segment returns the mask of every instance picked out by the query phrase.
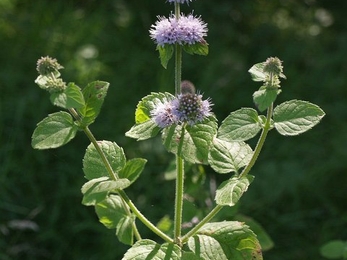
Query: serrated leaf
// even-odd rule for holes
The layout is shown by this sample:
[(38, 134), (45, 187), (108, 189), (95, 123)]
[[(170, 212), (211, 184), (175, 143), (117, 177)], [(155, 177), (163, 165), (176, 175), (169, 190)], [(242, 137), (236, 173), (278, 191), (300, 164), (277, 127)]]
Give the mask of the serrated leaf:
[(267, 109), (276, 99), (278, 95), (281, 91), (280, 89), (274, 88), (268, 89), (270, 88), (263, 88), (253, 93), (253, 100), (256, 106), (261, 112)]
[(127, 161), (125, 166), (124, 167), (119, 173), (119, 178), (125, 178), (129, 180), (131, 185), (138, 177), (139, 177), (143, 170), (147, 161), (147, 160), (140, 158), (135, 158)]
[[(83, 170), (86, 178), (89, 180), (101, 177), (109, 177), (109, 174), (99, 154), (93, 144), (90, 144), (87, 148), (83, 161)], [(126, 162), (125, 155), (123, 149), (113, 142), (107, 141), (98, 141), (98, 143), (109, 162), (112, 169), (116, 174), (125, 166)]]
[(243, 223), (236, 221), (223, 221), (225, 222), (210, 223), (206, 224), (199, 230), (198, 234), (188, 239), (188, 248), (198, 256), (205, 260), (213, 259), (214, 260), (247, 260), (251, 259), (258, 260), (262, 260), (262, 254), (260, 245), (254, 233)]
[(192, 126), (188, 126), (184, 129), (183, 140), (182, 140), (182, 125), (174, 125), (168, 128), (164, 129), (162, 136), (163, 140), (163, 143), (167, 150), (182, 157), (186, 162), (207, 164), (208, 154), (213, 138), (216, 134), (217, 130), (217, 121), (215, 117), (211, 116), (212, 117), (207, 118), (202, 122)]
[(222, 140), (227, 141), (244, 141), (253, 138), (261, 129), (261, 125), (259, 121), (258, 114), (256, 110), (249, 108), (242, 108), (233, 112), (227, 117), (225, 119), (221, 124), (218, 130), (217, 137)]
[(135, 243), (125, 254), (122, 260), (181, 260), (181, 250), (179, 246), (175, 244), (171, 243), (165, 243), (161, 245), (151, 240), (147, 239), (143, 239)]
[(274, 126), (281, 135), (290, 136), (298, 135), (307, 131), (313, 127), (318, 124), (325, 114), (323, 110), (318, 106), (314, 104), (310, 103), (306, 101), (296, 100), (292, 100), (283, 103), (279, 105), (274, 109), (273, 118), (274, 122)]
[(248, 71), (251, 75), (253, 81), (265, 81), (266, 77), (265, 73), (263, 71), (265, 64), (265, 62), (260, 62), (262, 63), (258, 63), (252, 66)]
[(116, 180), (111, 180), (107, 177), (102, 177), (94, 179), (93, 179), (84, 184), (81, 189), (83, 196), (82, 204), (87, 206), (94, 205), (99, 202), (105, 199), (109, 192), (111, 192), (117, 190), (122, 190), (126, 188), (130, 185), (130, 181), (127, 179), (123, 178)]
[(85, 104), (82, 108), (78, 109), (78, 111), (82, 116), (82, 124), (87, 125), (89, 125), (94, 122), (98, 115), (100, 111), (108, 90), (109, 84), (109, 83), (101, 81), (95, 81), (90, 83), (82, 90), (83, 96), (84, 96)]
[(175, 98), (173, 95), (167, 92), (163, 93), (158, 93), (152, 92), (151, 94), (144, 97), (138, 104), (135, 113), (135, 123), (138, 124), (143, 123), (147, 121), (151, 118), (151, 111), (157, 107), (168, 102), (169, 102)]
[(216, 172), (221, 173), (238, 172), (240, 168), (246, 166), (249, 162), (252, 156), (253, 152), (250, 146), (244, 142), (240, 141), (229, 142), (221, 140), (217, 138), (213, 138), (213, 144), (210, 149), (208, 157), (208, 161), (211, 166)]
[(274, 243), (271, 238), (261, 225), (256, 221), (254, 219), (247, 216), (242, 215), (238, 214), (237, 216), (236, 214), (235, 220), (243, 222), (250, 227), (250, 228), (257, 236), (257, 238), (261, 246), (263, 252), (271, 249), (274, 245)]
[(68, 109), (72, 108), (79, 109), (85, 106), (85, 103), (83, 95), (80, 88), (76, 85), (73, 83), (69, 83), (63, 93), (52, 93), (50, 97), (51, 102), (55, 105), (63, 108)]
[(159, 52), (159, 56), (161, 63), (162, 66), (166, 69), (169, 61), (172, 57), (174, 52), (174, 47), (172, 45), (166, 44), (163, 46), (157, 45), (157, 49)]
[(205, 56), (208, 55), (209, 49), (207, 42), (203, 41), (203, 42), (192, 44), (191, 45), (189, 44), (183, 45), (183, 50), (187, 53), (192, 55), (194, 54), (201, 55)]
[(69, 113), (60, 111), (56, 113), (51, 114), (47, 117), (37, 124), (37, 128), (34, 131), (32, 138), (32, 147), (35, 149), (47, 149), (56, 148), (64, 145), (74, 138), (78, 129), (74, 122), (73, 118)]
[(125, 133), (125, 136), (135, 139), (138, 141), (145, 140), (154, 137), (159, 133), (161, 129), (154, 121), (150, 119), (148, 121), (134, 125), (130, 130)]
[(234, 206), (239, 200), (243, 194), (247, 191), (248, 187), (255, 177), (251, 175), (247, 175), (247, 176), (239, 178), (238, 176), (233, 177), (230, 179), (226, 181), (222, 182), (222, 183), (218, 188), (216, 192), (216, 196), (215, 198), (216, 202), (218, 205), (227, 206)]
[(97, 203), (95, 206), (96, 213), (99, 217), (99, 221), (109, 229), (116, 229), (116, 234), (118, 238), (121, 242), (129, 245), (133, 245), (133, 229), (132, 225), (135, 220), (135, 216), (129, 216), (124, 208), (126, 205), (118, 195), (109, 195), (106, 199), (101, 202)]

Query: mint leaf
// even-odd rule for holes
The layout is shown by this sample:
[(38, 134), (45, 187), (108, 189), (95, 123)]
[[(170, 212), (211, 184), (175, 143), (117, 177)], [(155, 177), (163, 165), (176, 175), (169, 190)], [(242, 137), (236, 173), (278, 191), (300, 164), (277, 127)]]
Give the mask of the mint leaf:
[(347, 242), (342, 240), (332, 240), (325, 244), (320, 248), (320, 252), (323, 257), (330, 259), (346, 259), (347, 253)]
[(280, 89), (274, 88), (268, 89), (270, 88), (261, 88), (261, 89), (253, 93), (253, 100), (256, 106), (261, 112), (267, 109), (276, 99), (278, 95), (281, 91)]
[(265, 64), (265, 62), (261, 62), (263, 63), (258, 63), (252, 66), (248, 71), (251, 75), (253, 81), (265, 81), (266, 77), (266, 75), (263, 71)]
[(130, 217), (127, 213), (131, 209), (125, 210), (126, 205), (118, 195), (109, 195), (106, 199), (100, 202), (95, 205), (96, 214), (98, 215), (99, 220), (106, 228), (111, 229), (116, 229), (116, 234), (119, 240), (123, 243), (129, 245), (133, 245), (133, 228), (132, 226), (135, 220), (135, 216), (131, 215)]
[(307, 131), (313, 127), (318, 124), (325, 114), (323, 110), (318, 106), (314, 104), (310, 103), (306, 101), (296, 100), (292, 100), (283, 103), (279, 105), (274, 109), (273, 118), (274, 122), (274, 126), (281, 135), (290, 136), (298, 135)]
[(232, 178), (228, 180), (223, 182), (218, 188), (216, 192), (216, 196), (215, 198), (216, 202), (218, 205), (227, 206), (234, 206), (239, 200), (243, 194), (247, 191), (248, 187), (253, 180), (255, 176), (248, 175), (247, 176), (239, 178), (238, 176), (232, 177)]
[(159, 52), (159, 56), (161, 63), (162, 66), (166, 69), (169, 61), (172, 57), (174, 52), (174, 47), (171, 45), (166, 44), (163, 46), (157, 45), (157, 49)]
[(56, 113), (51, 114), (47, 117), (37, 124), (37, 128), (34, 131), (32, 138), (32, 147), (35, 149), (47, 149), (56, 148), (64, 145), (74, 138), (78, 129), (74, 122), (73, 118), (69, 113), (60, 111)]
[(258, 118), (258, 114), (256, 110), (249, 108), (242, 108), (233, 112), (227, 117), (224, 120), (219, 127), (217, 137), (222, 140), (227, 141), (244, 141), (253, 138), (261, 129), (261, 125)]
[(77, 110), (82, 116), (82, 124), (85, 125), (89, 125), (94, 122), (98, 115), (100, 111), (108, 90), (109, 84), (109, 83), (101, 81), (96, 81), (89, 83), (82, 91), (85, 101), (85, 105), (81, 108)]
[(119, 179), (115, 181), (111, 180), (107, 177), (102, 177), (94, 179), (93, 179), (89, 181), (83, 185), (81, 190), (84, 196), (83, 197), (82, 204), (87, 206), (94, 205), (99, 202), (105, 199), (109, 192), (120, 190), (127, 188), (130, 184), (130, 181), (127, 179)]
[(51, 102), (55, 105), (66, 109), (72, 108), (79, 109), (85, 106), (85, 103), (83, 95), (80, 88), (76, 85), (73, 83), (69, 83), (63, 93), (52, 93), (50, 97)]
[(223, 221), (225, 222), (210, 223), (206, 224), (198, 231), (197, 235), (195, 235), (188, 240), (188, 245), (189, 249), (202, 259), (207, 260), (211, 259), (216, 260), (248, 260), (250, 259), (259, 260), (263, 259), (260, 245), (254, 233), (249, 228), (249, 227), (242, 223), (237, 221)]
[(208, 157), (208, 161), (211, 166), (216, 172), (221, 173), (238, 172), (238, 170), (248, 164), (252, 156), (253, 152), (249, 145), (244, 142), (239, 141), (229, 142), (221, 140), (217, 138), (214, 138), (212, 147), (210, 149)]
[[(87, 148), (85, 155), (83, 159), (83, 170), (86, 178), (89, 180), (101, 177), (109, 177), (109, 174), (98, 152), (92, 143)], [(107, 141), (98, 141), (99, 146), (105, 155), (113, 171), (117, 173), (125, 166), (126, 162), (125, 155), (123, 149), (113, 142)]]
[(209, 50), (207, 42), (199, 42), (201, 43), (189, 44), (183, 45), (183, 50), (187, 53), (192, 55), (194, 54), (201, 55), (205, 56), (208, 55)]
[(170, 127), (163, 130), (162, 139), (163, 137), (163, 143), (167, 150), (182, 157), (185, 160), (192, 163), (196, 163), (207, 164), (208, 154), (213, 138), (216, 134), (217, 130), (217, 121), (215, 117), (211, 116), (212, 117), (206, 118), (203, 122), (190, 126), (186, 126), (186, 128), (182, 130), (182, 125), (174, 125)]
[(169, 243), (165, 243), (161, 245), (151, 240), (147, 239), (144, 239), (137, 242), (127, 251), (122, 260), (138, 260), (142, 259), (155, 260), (181, 260), (181, 250), (179, 246), (175, 244)]
[(119, 173), (119, 178), (125, 178), (127, 179), (132, 183), (137, 179), (142, 172), (144, 168), (147, 161), (147, 160), (140, 158), (135, 158), (127, 161), (125, 166), (124, 167)]
[(160, 132), (161, 128), (152, 120), (148, 120), (148, 121), (134, 125), (130, 130), (125, 133), (125, 136), (135, 139), (138, 141), (145, 140), (154, 137)]

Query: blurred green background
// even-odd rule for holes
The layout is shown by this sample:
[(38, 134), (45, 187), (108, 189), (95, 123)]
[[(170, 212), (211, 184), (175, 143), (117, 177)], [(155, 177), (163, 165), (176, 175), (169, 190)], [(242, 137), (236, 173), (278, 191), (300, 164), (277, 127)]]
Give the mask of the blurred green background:
[[(50, 104), (47, 94), (35, 85), (37, 59), (47, 55), (54, 57), (66, 68), (61, 72), (66, 83), (72, 81), (82, 87), (91, 80), (103, 80), (112, 83), (101, 114), (91, 129), (98, 139), (115, 141), (124, 148), (128, 158), (141, 157), (150, 160), (137, 183), (128, 190), (129, 195), (142, 212), (156, 223), (165, 215), (173, 216), (174, 182), (164, 179), (164, 172), (172, 157), (164, 151), (158, 138), (143, 142), (136, 142), (123, 135), (134, 124), (134, 112), (138, 101), (152, 91), (173, 91), (173, 61), (165, 71), (160, 65), (155, 46), (148, 36), (148, 31), (158, 15), (168, 16), (173, 6), (163, 0), (82, 0), (50, 1), (0, 0), (0, 250), (0, 259), (120, 259), (127, 248), (118, 242), (113, 230), (108, 230), (99, 223), (92, 207), (82, 206), (80, 188), (83, 182), (82, 159), (89, 140), (81, 133), (67, 146), (55, 150), (39, 151), (31, 149), (31, 135), (37, 123), (48, 114), (59, 110)], [(238, 211), (257, 220), (268, 232), (276, 245), (270, 250), (263, 253), (266, 260), (291, 259), (323, 259), (319, 254), (319, 246), (332, 239), (347, 239), (347, 174), (346, 169), (347, 145), (347, 1), (315, 0), (282, 0), (278, 1), (256, 0), (220, 0), (216, 1), (196, 0), (181, 9), (187, 13), (192, 9), (208, 23), (210, 52), (207, 57), (184, 55), (183, 78), (191, 80), (204, 95), (213, 99), (215, 116), (221, 121), (231, 112), (241, 107), (253, 107), (251, 95), (260, 85), (252, 81), (247, 71), (253, 64), (264, 61), (268, 56), (277, 56), (284, 61), (284, 70), (287, 80), (282, 81), (282, 92), (276, 103), (296, 98), (313, 102), (321, 106), (327, 115), (317, 127), (301, 136), (289, 138), (271, 132), (258, 162), (251, 173), (257, 177), (241, 201)], [(198, 208), (208, 206), (213, 199), (212, 188), (229, 176), (225, 175), (216, 176), (209, 167), (195, 169), (187, 178), (187, 191), (205, 199), (191, 203)], [(146, 228), (139, 226), (145, 236), (156, 239)], [(223, 212), (227, 217), (233, 214), (231, 209)]]

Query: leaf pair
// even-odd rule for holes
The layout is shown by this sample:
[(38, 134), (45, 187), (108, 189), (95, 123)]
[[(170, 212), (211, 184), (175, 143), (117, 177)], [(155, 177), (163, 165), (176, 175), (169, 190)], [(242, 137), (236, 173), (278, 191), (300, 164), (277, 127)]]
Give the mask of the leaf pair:
[(251, 231), (247, 225), (237, 221), (223, 221), (225, 222), (210, 223), (206, 224), (200, 229), (196, 235), (190, 237), (186, 245), (183, 250), (175, 244), (167, 243), (161, 245), (153, 241), (147, 239), (136, 242), (127, 252), (124, 256), (122, 260), (149, 259), (195, 260), (208, 260), (212, 259), (217, 260), (227, 260), (231, 259), (240, 260), (256, 259), (259, 260), (263, 259), (260, 245), (255, 234)]
[(67, 109), (75, 109), (78, 114), (79, 120), (75, 122), (73, 117), (69, 113), (61, 111), (51, 114), (40, 122), (38, 123), (37, 127), (34, 131), (32, 138), (32, 146), (36, 149), (47, 149), (56, 148), (64, 145), (74, 138), (78, 130), (91, 124), (97, 117), (99, 113), (108, 89), (109, 83), (100, 81), (96, 81), (89, 84), (81, 91), (80, 88), (73, 83), (69, 83), (67, 87), (63, 92), (57, 93), (52, 93), (50, 97), (52, 103), (57, 106)]

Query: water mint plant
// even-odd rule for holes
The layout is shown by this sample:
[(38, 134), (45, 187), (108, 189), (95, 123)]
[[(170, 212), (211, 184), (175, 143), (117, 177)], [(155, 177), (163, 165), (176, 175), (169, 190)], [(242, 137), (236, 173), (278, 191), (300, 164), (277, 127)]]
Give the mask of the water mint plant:
[[(315, 126), (325, 116), (324, 111), (316, 105), (306, 101), (292, 100), (275, 105), (276, 98), (281, 92), (281, 79), (285, 79), (282, 62), (278, 57), (272, 57), (251, 67), (249, 71), (253, 80), (262, 82), (260, 88), (253, 93), (253, 101), (256, 108), (242, 108), (232, 112), (218, 125), (217, 115), (213, 114), (213, 101), (203, 96), (190, 81), (181, 79), (182, 71), (182, 53), (208, 55), (207, 26), (199, 16), (181, 14), (180, 5), (191, 2), (182, 0), (170, 1), (174, 6), (174, 12), (167, 18), (158, 16), (158, 21), (153, 24), (149, 30), (150, 37), (156, 44), (162, 66), (166, 68), (169, 61), (174, 57), (175, 69), (175, 87), (171, 93), (153, 92), (140, 100), (135, 110), (135, 124), (124, 134), (128, 137), (140, 141), (160, 136), (165, 149), (175, 156), (175, 201), (171, 204), (174, 209), (173, 231), (163, 230), (146, 218), (145, 213), (140, 212), (127, 193), (127, 189), (140, 178), (147, 161), (142, 158), (127, 158), (122, 148), (116, 142), (96, 139), (89, 127), (98, 117), (109, 87), (109, 82), (95, 81), (82, 88), (73, 83), (64, 83), (60, 71), (63, 67), (54, 58), (44, 57), (38, 60), (37, 69), (39, 75), (35, 81), (39, 87), (48, 91), (52, 104), (65, 110), (49, 115), (38, 124), (32, 136), (32, 146), (36, 149), (48, 149), (60, 147), (71, 141), (78, 132), (84, 132), (91, 143), (87, 148), (83, 160), (83, 170), (86, 181), (81, 189), (83, 205), (94, 207), (99, 220), (106, 228), (114, 229), (119, 241), (130, 246), (122, 259), (205, 259), (225, 260), (230, 259), (263, 259), (261, 243), (256, 234), (244, 222), (236, 221), (212, 222), (213, 218), (224, 208), (234, 207), (249, 187), (255, 177), (250, 173), (263, 147), (269, 131), (276, 130), (280, 135), (291, 136), (303, 133)], [(218, 174), (224, 174), (228, 178), (216, 189), (214, 207), (186, 232), (183, 228), (183, 204), (184, 198), (186, 166), (191, 164), (208, 165)], [(156, 241), (142, 237), (137, 227), (139, 221), (159, 237)], [(259, 135), (258, 140), (254, 148), (245, 142)]]

